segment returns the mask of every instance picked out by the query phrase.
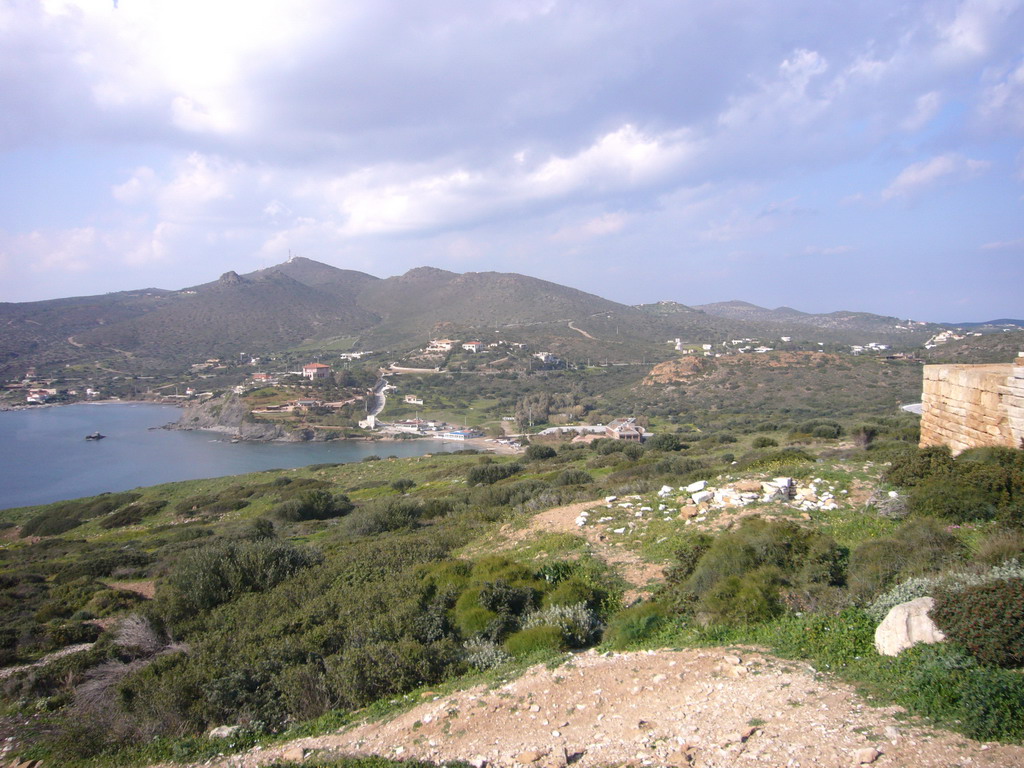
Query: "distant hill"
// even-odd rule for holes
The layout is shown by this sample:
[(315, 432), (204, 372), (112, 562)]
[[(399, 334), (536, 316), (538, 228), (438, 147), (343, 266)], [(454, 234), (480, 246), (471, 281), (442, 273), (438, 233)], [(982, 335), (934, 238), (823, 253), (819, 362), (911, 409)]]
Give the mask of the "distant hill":
[(1024, 320), (1012, 319), (1004, 319), (976, 322), (952, 323), (941, 323), (942, 327), (968, 329), (973, 331), (990, 332), (1000, 332), (1006, 329), (1013, 330), (1024, 330)]
[(729, 301), (700, 305), (694, 308), (715, 316), (756, 323), (769, 323), (798, 332), (811, 328), (819, 332), (842, 335), (847, 338), (849, 333), (857, 334), (862, 339), (864, 334), (872, 335), (872, 340), (899, 343), (939, 329), (938, 324), (916, 322), (889, 316), (883, 316), (864, 312), (840, 311), (824, 314), (810, 314), (788, 307), (769, 309), (742, 301)]
[(408, 350), (434, 336), (490, 335), (526, 341), (558, 353), (615, 361), (650, 360), (671, 354), (665, 342), (676, 337), (692, 343), (714, 343), (733, 338), (759, 338), (767, 341), (784, 335), (836, 343), (878, 341), (913, 346), (942, 328), (853, 311), (814, 315), (785, 307), (769, 310), (744, 302), (727, 302), (693, 307), (670, 301), (631, 307), (560, 284), (514, 273), (488, 272), (457, 273), (425, 266), (385, 279), (296, 257), (284, 263), (245, 274), (230, 272), (211, 282), (175, 291), (153, 289), (17, 304), (0, 304), (0, 377), (17, 375), (30, 365), (51, 369), (95, 361), (129, 372), (171, 370), (208, 358), (263, 353), (345, 336), (358, 337), (361, 348)]
[(971, 335), (966, 338), (950, 341), (921, 352), (920, 356), (927, 362), (936, 364), (943, 363), (970, 364), (997, 363), (1011, 363), (1024, 348), (1024, 329), (995, 333), (986, 333), (980, 336)]

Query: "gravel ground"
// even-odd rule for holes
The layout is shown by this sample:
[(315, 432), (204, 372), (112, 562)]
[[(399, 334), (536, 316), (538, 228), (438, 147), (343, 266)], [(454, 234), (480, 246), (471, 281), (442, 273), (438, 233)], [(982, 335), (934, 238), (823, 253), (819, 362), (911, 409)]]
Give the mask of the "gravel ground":
[(601, 655), (590, 651), (553, 670), (541, 665), (497, 689), (479, 687), (443, 696), (425, 694), (422, 703), (389, 721), (357, 725), (343, 732), (304, 739), (206, 763), (227, 768), (253, 768), (277, 759), (352, 754), (370, 754), (437, 761), (459, 760), (495, 766), (535, 765), (539, 768), (556, 768), (568, 764), (584, 768), (619, 764), (724, 767), (752, 765), (845, 767), (867, 763), (878, 766), (1007, 768), (1024, 765), (1024, 747), (977, 743), (959, 735), (911, 724), (899, 707), (873, 707), (848, 687), (814, 671), (805, 663), (780, 660), (752, 651), (703, 649)]

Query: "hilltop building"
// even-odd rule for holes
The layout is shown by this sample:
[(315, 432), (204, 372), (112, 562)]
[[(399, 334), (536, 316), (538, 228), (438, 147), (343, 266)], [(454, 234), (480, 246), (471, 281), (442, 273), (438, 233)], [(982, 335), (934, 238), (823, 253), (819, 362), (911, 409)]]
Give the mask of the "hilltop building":
[(302, 373), (303, 377), (312, 380), (321, 380), (329, 378), (331, 373), (331, 369), (328, 365), (320, 363), (311, 363), (303, 366)]

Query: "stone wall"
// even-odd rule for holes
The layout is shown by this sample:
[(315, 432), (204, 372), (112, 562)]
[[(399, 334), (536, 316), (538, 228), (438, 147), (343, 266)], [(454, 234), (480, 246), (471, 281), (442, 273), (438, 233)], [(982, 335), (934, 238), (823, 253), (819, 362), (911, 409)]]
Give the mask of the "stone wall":
[(989, 365), (929, 365), (924, 367), (923, 398), (920, 446), (948, 445), (955, 455), (969, 448), (988, 446), (1024, 447), (1024, 352), (1014, 363)]

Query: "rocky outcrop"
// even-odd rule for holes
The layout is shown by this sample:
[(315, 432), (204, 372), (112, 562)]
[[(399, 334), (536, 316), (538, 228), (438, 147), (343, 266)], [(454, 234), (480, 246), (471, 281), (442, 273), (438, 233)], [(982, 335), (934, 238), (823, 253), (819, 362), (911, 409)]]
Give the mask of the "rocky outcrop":
[(298, 442), (314, 439), (313, 430), (289, 430), (282, 426), (254, 420), (247, 405), (239, 398), (231, 393), (198, 403), (186, 405), (177, 422), (167, 425), (168, 429), (189, 430), (205, 430), (223, 433), (248, 441), (279, 441)]
[(989, 446), (1024, 447), (1024, 354), (1012, 365), (925, 365), (922, 398), (921, 447), (947, 444), (955, 455), (970, 448)]
[(668, 361), (655, 365), (643, 381), (644, 385), (649, 386), (684, 382), (708, 373), (713, 367), (714, 363), (708, 357), (686, 356), (679, 359)]
[(938, 628), (928, 614), (935, 602), (932, 597), (922, 597), (893, 607), (877, 628), (875, 634), (875, 646), (880, 655), (894, 656), (918, 643), (937, 643), (945, 640), (945, 636)]

